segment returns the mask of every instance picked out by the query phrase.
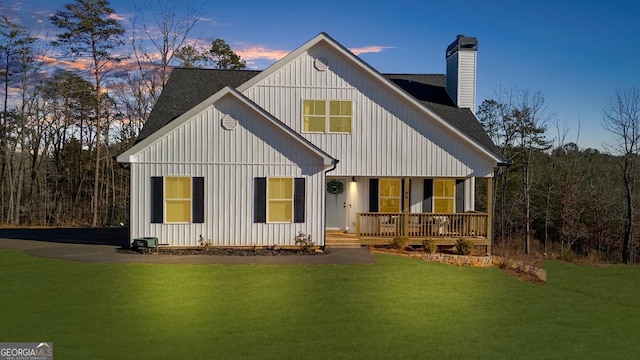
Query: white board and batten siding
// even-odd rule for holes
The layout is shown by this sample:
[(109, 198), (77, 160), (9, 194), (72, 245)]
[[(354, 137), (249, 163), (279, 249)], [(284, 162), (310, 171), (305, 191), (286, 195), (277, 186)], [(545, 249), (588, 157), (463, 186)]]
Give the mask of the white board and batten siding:
[[(473, 147), (453, 131), (429, 117), (419, 105), (411, 104), (409, 100), (386, 84), (367, 73), (342, 54), (324, 44), (320, 44), (301, 54), (243, 91), (246, 96), (297, 132), (339, 161), (337, 168), (328, 176), (369, 176), (454, 177), (458, 178), (492, 176), (495, 160)], [(303, 132), (302, 107), (304, 99), (352, 100), (352, 134), (316, 134)], [(314, 66), (314, 61), (319, 58), (327, 59), (328, 68), (322, 72)]]
[[(299, 231), (310, 234), (317, 244), (324, 240), (324, 216), (318, 216), (324, 212), (323, 192), (315, 189), (324, 189), (324, 170), (323, 160), (250, 108), (233, 97), (227, 96), (188, 119), (171, 131), (147, 146), (135, 155), (131, 164), (132, 191), (131, 208), (132, 217), (137, 217), (131, 224), (131, 238), (150, 236), (158, 237), (160, 243), (175, 246), (198, 246), (200, 234), (208, 241), (217, 246), (249, 246), (294, 245), (294, 238)], [(181, 176), (204, 177), (205, 187), (205, 219), (203, 224), (151, 224), (150, 213), (151, 196), (150, 183), (153, 176)], [(281, 223), (275, 224), (254, 222), (254, 181), (255, 177), (305, 177), (305, 223)], [(225, 130), (222, 126), (222, 118), (227, 114), (237, 120), (237, 126), (231, 130)]]
[(459, 108), (469, 108), (475, 115), (476, 106), (475, 102), (476, 96), (476, 87), (477, 55), (477, 51), (470, 51), (460, 50), (451, 55), (447, 60), (447, 68), (446, 89), (452, 100), (456, 103)]

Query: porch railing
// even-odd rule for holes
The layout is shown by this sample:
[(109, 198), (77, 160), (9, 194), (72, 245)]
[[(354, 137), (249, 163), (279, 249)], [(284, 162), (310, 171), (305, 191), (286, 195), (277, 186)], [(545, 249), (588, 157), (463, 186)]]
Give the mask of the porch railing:
[[(429, 213), (357, 213), (356, 220), (356, 232), (359, 237), (385, 237), (392, 238), (396, 236), (407, 236), (411, 238), (436, 238), (459, 237), (487, 237), (487, 228), (488, 214), (480, 212), (470, 212), (468, 213), (453, 213), (449, 214)], [(405, 216), (408, 216), (408, 221), (405, 225)]]

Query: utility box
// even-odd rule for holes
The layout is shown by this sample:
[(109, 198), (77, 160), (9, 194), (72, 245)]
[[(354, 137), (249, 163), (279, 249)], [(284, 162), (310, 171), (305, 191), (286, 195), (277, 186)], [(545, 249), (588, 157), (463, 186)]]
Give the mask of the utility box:
[(158, 238), (156, 237), (144, 237), (140, 238), (137, 238), (133, 239), (132, 244), (132, 248), (135, 249), (140, 249), (140, 248), (149, 250), (154, 249), (157, 253), (158, 251)]

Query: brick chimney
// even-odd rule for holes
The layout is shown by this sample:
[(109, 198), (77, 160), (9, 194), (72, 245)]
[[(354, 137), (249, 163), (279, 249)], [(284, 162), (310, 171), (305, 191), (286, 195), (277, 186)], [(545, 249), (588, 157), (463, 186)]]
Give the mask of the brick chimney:
[(478, 42), (476, 37), (466, 37), (463, 35), (458, 35), (455, 41), (448, 46), (446, 52), (446, 60), (447, 64), (446, 77), (446, 91), (458, 108), (469, 108), (475, 115), (476, 107), (475, 101), (476, 95), (476, 71)]

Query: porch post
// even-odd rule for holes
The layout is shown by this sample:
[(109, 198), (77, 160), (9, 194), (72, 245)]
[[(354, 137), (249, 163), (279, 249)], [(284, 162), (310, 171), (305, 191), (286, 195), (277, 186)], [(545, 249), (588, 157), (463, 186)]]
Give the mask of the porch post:
[(403, 221), (403, 236), (409, 236), (409, 221), (410, 199), (410, 181), (408, 177), (404, 177), (404, 183), (403, 206), (403, 214), (404, 212)]
[(487, 177), (487, 215), (488, 213), (487, 222), (487, 236), (489, 241), (489, 245), (487, 251), (488, 255), (491, 255), (491, 248), (493, 244), (493, 228), (492, 230), (494, 212), (493, 203), (493, 177)]

